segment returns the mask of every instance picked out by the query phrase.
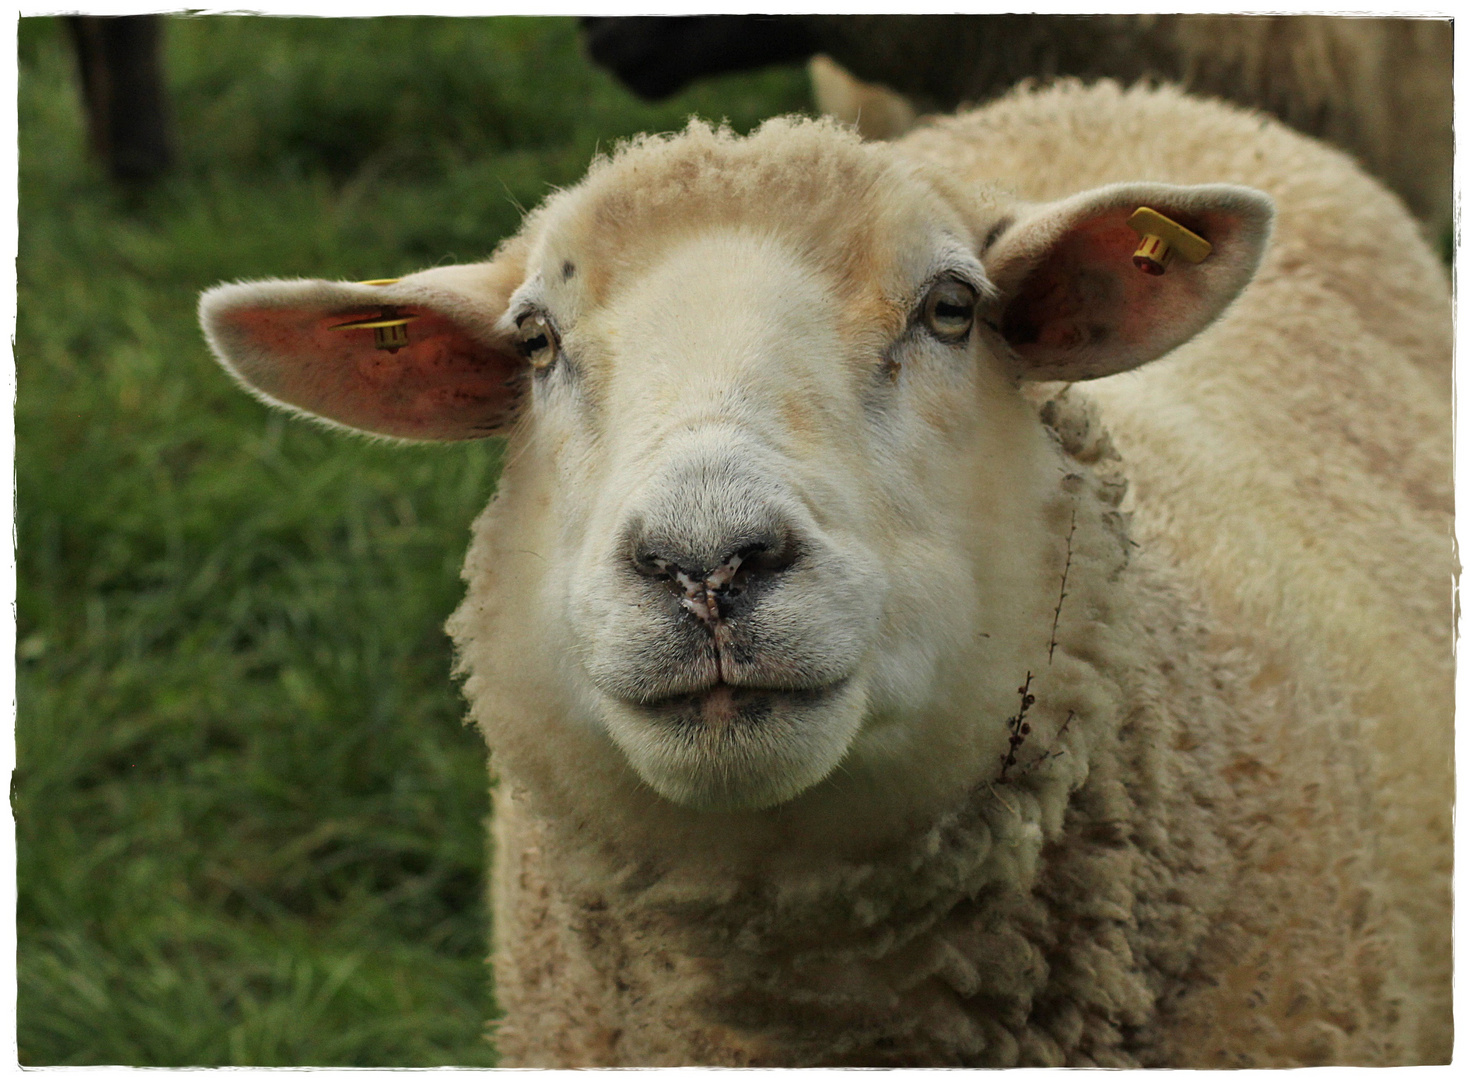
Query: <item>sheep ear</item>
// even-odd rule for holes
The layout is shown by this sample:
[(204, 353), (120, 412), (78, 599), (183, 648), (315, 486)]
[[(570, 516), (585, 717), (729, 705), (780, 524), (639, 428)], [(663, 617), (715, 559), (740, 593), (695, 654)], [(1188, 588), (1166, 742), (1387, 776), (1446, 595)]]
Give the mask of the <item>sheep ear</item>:
[[(1167, 353), (1200, 332), (1226, 308), (1253, 277), (1268, 241), (1274, 210), (1270, 198), (1254, 189), (1230, 185), (1175, 186), (1158, 184), (1122, 184), (1096, 189), (1053, 203), (1031, 207), (997, 239), (983, 257), (987, 273), (1000, 292), (994, 322), (1019, 359), (1021, 378), (1040, 380), (1087, 380), (1134, 368)], [(1149, 273), (1134, 263), (1142, 237), (1128, 221), (1140, 207), (1147, 207), (1208, 242), (1208, 253), (1196, 263), (1185, 255), (1198, 255), (1204, 249), (1178, 243), (1162, 274)]]
[[(203, 294), (198, 308), (204, 333), (219, 362), (251, 392), (268, 402), (352, 429), (411, 440), (462, 440), (503, 433), (513, 421), (526, 367), (503, 328), (496, 326), (525, 271), (521, 259), (502, 257), (488, 263), (432, 269), (384, 284), (296, 280), (276, 280), (220, 285)], [(352, 326), (377, 322), (398, 326)]]

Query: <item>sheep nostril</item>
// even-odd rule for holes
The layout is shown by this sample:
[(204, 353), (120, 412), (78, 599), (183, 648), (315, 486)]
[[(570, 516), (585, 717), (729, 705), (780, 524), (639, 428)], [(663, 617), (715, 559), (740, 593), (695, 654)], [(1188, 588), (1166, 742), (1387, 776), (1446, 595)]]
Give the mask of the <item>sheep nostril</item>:
[(666, 559), (647, 553), (638, 552), (633, 555), (632, 562), (636, 570), (644, 576), (657, 580), (671, 580), (673, 575), (671, 571), (672, 565)]
[(760, 542), (742, 547), (727, 557), (704, 577), (705, 586), (720, 595), (736, 596), (756, 580), (773, 575), (787, 568), (795, 560), (788, 550), (789, 545)]
[(638, 573), (651, 580), (667, 583), (675, 593), (692, 596), (705, 591), (706, 572), (702, 570), (688, 570), (659, 550), (651, 548), (641, 548), (633, 550), (630, 560)]
[(751, 545), (740, 553), (743, 556), (740, 569), (743, 576), (769, 576), (784, 572), (794, 564), (798, 555), (797, 545), (788, 537), (783, 537), (778, 541)]

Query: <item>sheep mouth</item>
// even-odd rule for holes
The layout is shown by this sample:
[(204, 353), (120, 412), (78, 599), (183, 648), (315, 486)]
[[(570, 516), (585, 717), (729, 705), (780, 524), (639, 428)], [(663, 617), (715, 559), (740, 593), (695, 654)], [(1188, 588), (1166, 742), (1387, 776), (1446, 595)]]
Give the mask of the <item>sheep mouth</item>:
[(776, 718), (798, 715), (822, 706), (843, 691), (850, 679), (843, 678), (821, 686), (789, 689), (752, 686), (737, 686), (721, 682), (695, 692), (683, 693), (652, 701), (627, 702), (637, 712), (666, 728), (698, 730), (702, 732), (728, 727), (759, 726)]
[(651, 704), (619, 701), (603, 713), (608, 731), (638, 775), (665, 799), (694, 809), (714, 811), (762, 810), (785, 802), (826, 778), (837, 766), (861, 725), (865, 710), (864, 680), (856, 674), (820, 686), (790, 689), (733, 686), (717, 682), (695, 692), (661, 698)]

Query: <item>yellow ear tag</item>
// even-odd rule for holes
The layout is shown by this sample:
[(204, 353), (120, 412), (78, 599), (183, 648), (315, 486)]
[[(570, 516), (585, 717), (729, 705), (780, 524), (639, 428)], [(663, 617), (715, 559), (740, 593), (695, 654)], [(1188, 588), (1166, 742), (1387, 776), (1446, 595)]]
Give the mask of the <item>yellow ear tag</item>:
[(332, 326), (332, 330), (370, 329), (374, 330), (374, 344), (377, 349), (395, 352), (409, 344), (407, 324), (420, 317), (416, 315), (400, 316), (395, 307), (385, 306), (377, 317), (353, 321)]
[(1148, 207), (1140, 207), (1127, 219), (1127, 225), (1141, 235), (1141, 242), (1133, 256), (1133, 262), (1141, 271), (1155, 276), (1163, 274), (1176, 251), (1190, 263), (1199, 263), (1211, 253), (1212, 245), (1201, 237), (1160, 213)]

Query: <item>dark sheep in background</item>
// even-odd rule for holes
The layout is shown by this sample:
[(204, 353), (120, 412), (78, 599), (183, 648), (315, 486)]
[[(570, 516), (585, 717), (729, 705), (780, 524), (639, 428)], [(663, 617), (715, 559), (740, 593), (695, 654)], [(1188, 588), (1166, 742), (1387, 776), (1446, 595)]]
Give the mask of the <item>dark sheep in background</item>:
[[(882, 84), (908, 97), (920, 111), (944, 111), (992, 99), (1022, 80), (1064, 77), (1162, 80), (1269, 112), (1295, 128), (1346, 149), (1401, 196), (1415, 215), (1441, 236), (1450, 226), (1452, 193), (1452, 25), (1450, 20), (1308, 16), (1164, 15), (1018, 15), (593, 17), (584, 21), (589, 55), (645, 97), (667, 96), (695, 78), (824, 53), (860, 79)], [(833, 95), (833, 78), (818, 84), (818, 105), (851, 122)]]

